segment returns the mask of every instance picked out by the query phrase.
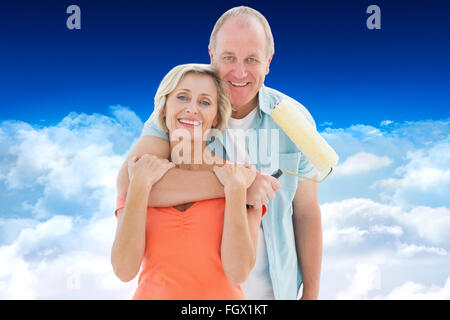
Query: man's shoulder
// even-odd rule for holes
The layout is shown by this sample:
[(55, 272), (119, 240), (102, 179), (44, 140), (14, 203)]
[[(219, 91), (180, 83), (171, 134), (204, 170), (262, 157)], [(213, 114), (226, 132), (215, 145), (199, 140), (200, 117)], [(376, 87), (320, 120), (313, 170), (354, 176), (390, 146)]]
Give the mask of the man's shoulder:
[(289, 96), (279, 91), (269, 87), (264, 86), (262, 91), (263, 95), (263, 101), (262, 101), (264, 105), (260, 106), (260, 107), (264, 108), (267, 113), (270, 113), (270, 110), (274, 109), (276, 105), (280, 102), (285, 99), (289, 100), (295, 104), (302, 112), (311, 124), (316, 127), (315, 122), (311, 114), (305, 106), (296, 100)]

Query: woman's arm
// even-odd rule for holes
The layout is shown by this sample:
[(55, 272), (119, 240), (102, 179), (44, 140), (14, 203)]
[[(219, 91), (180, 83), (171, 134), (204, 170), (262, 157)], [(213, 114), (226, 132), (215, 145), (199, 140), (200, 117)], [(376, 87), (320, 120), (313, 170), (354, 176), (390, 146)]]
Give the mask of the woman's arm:
[(245, 281), (255, 264), (256, 258), (257, 241), (260, 222), (261, 224), (261, 209), (246, 209), (246, 188), (239, 186), (225, 188), (225, 193), (226, 201), (222, 241), (221, 252), (221, 258), (225, 273), (230, 282), (234, 284), (239, 284)]
[(261, 209), (257, 208), (251, 209), (247, 211), (246, 207), (247, 199), (247, 189), (253, 182), (256, 176), (256, 170), (254, 166), (248, 166), (233, 164), (225, 164), (224, 166), (218, 167), (214, 167), (213, 171), (224, 186), (226, 205), (225, 204), (224, 223), (221, 248), (221, 257), (224, 270), (226, 275), (231, 283), (236, 284), (244, 282), (247, 278), (256, 261), (256, 253), (258, 230), (261, 217)]
[(117, 211), (117, 225), (116, 234), (111, 253), (111, 262), (115, 273), (118, 278), (125, 282), (130, 281), (138, 274), (145, 248), (145, 235), (147, 204), (147, 196), (151, 189), (151, 187), (141, 179), (137, 178), (131, 181), (128, 189), (126, 203), (124, 208)]
[(147, 199), (152, 187), (174, 164), (165, 159), (160, 159), (155, 156), (149, 155), (144, 155), (137, 162), (135, 157), (128, 162), (128, 170), (131, 180), (128, 189), (125, 207), (117, 212), (118, 222), (114, 241), (111, 253), (111, 261), (114, 271), (118, 278), (124, 281), (130, 281), (138, 274), (145, 249), (145, 240), (147, 205)]

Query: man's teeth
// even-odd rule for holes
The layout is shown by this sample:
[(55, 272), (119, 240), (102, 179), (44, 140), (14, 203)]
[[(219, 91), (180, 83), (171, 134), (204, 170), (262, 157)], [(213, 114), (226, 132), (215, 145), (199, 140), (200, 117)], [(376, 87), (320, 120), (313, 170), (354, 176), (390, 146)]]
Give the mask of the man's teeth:
[(245, 82), (247, 83), (238, 83), (232, 82), (230, 83), (234, 86), (237, 86), (242, 87), (247, 85), (249, 83)]
[(183, 123), (197, 126), (202, 124), (202, 122), (198, 121), (193, 121), (181, 119), (180, 118), (179, 122)]

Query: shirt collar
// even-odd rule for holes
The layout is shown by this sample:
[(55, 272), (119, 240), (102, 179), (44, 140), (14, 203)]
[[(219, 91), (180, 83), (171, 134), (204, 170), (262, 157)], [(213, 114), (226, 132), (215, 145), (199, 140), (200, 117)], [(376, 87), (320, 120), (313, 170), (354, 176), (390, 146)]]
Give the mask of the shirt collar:
[(269, 97), (268, 94), (267, 89), (263, 84), (261, 88), (258, 93), (259, 113), (260, 117), (261, 115), (261, 111), (266, 112), (264, 113), (270, 114), (271, 106), (270, 107), (270, 102), (268, 98)]

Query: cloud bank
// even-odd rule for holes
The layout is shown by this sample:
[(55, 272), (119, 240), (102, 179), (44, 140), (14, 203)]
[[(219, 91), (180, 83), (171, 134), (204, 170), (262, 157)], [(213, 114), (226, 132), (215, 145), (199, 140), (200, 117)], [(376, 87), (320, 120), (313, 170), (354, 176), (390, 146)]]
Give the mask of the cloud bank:
[[(109, 115), (71, 113), (54, 126), (35, 126), (19, 121), (4, 121), (0, 123), (0, 196), (3, 204), (0, 209), (0, 299), (130, 299), (136, 287), (136, 280), (124, 284), (114, 276), (110, 262), (110, 252), (116, 225), (114, 214), (116, 175), (125, 156), (140, 134), (143, 123), (128, 107), (112, 106)], [(324, 250), (320, 297), (326, 299), (450, 299), (450, 238), (447, 233), (450, 228), (450, 166), (449, 119), (399, 123), (385, 120), (377, 127), (359, 124), (344, 128), (324, 128), (321, 133), (339, 154), (341, 161), (331, 176), (319, 188), (319, 199), (322, 211)]]

